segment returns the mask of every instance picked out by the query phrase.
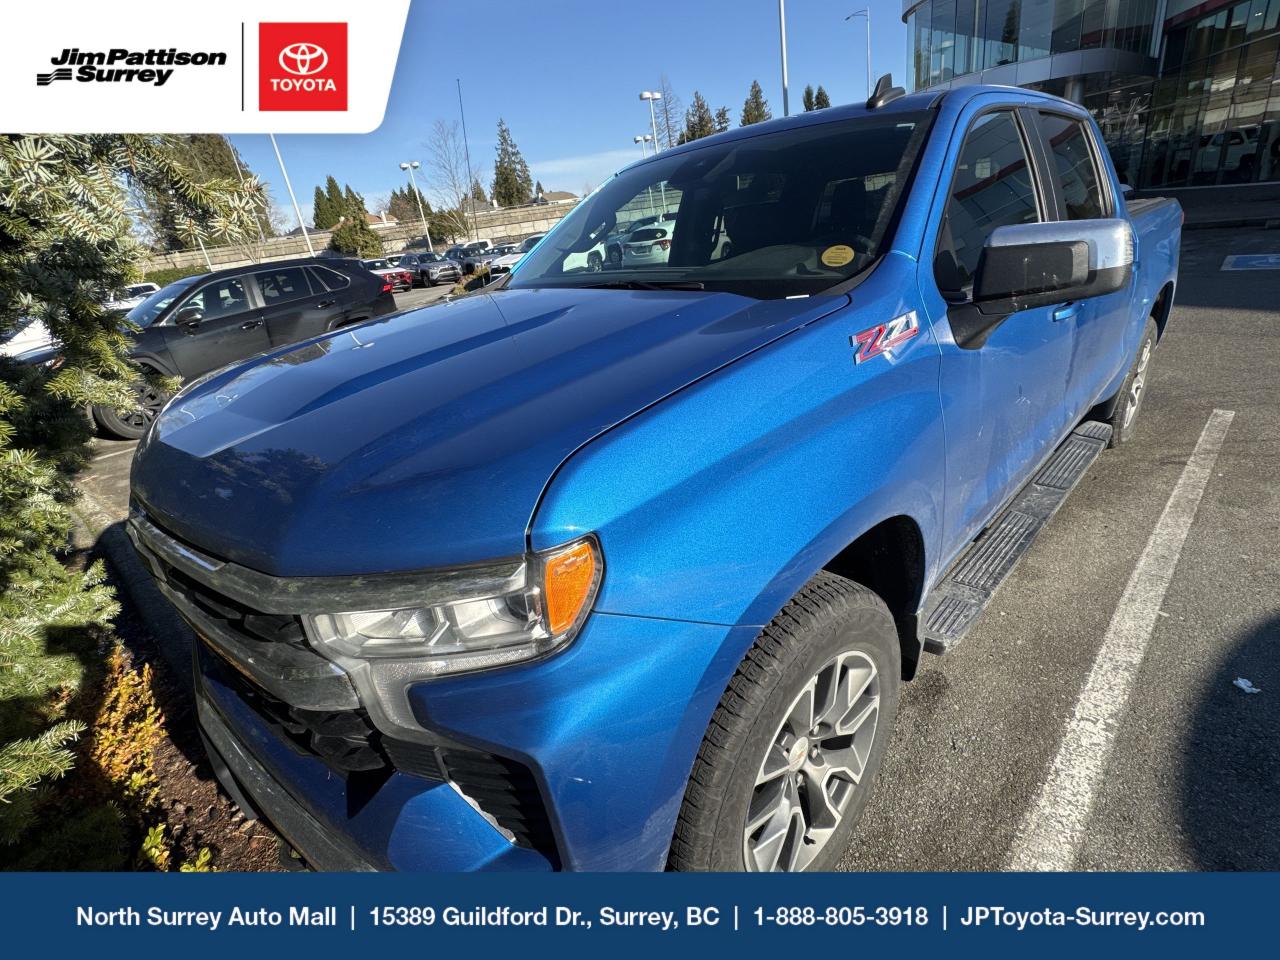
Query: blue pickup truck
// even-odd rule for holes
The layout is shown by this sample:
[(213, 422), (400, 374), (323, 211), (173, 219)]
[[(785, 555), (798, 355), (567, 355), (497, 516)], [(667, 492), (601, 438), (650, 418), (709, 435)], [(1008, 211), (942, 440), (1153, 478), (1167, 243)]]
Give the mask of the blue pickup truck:
[[(943, 653), (962, 641), (1001, 582), (1100, 451), (1129, 438), (1174, 296), (1182, 215), (1172, 200), (1133, 200), (1117, 178), (1091, 119), (1078, 105), (1025, 90), (975, 86), (910, 96), (882, 81), (870, 101), (743, 128), (662, 152), (619, 173), (584, 200), (502, 280), (475, 294), (325, 335), (210, 374), (174, 397), (137, 448), (128, 531), (164, 593), (194, 628), (198, 722), (220, 782), (247, 813), (263, 815), (317, 869), (483, 870), (829, 870), (852, 840), (892, 732), (900, 691), (924, 652)], [(664, 227), (618, 269), (591, 269), (587, 253), (644, 210)]]

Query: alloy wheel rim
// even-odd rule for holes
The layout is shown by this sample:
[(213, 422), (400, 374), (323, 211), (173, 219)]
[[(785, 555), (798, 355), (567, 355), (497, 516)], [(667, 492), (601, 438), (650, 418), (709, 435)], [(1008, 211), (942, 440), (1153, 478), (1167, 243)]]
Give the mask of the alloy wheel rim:
[(133, 387), (139, 405), (121, 417), (124, 423), (134, 427), (146, 427), (157, 417), (167, 398), (163, 393), (148, 383)]
[(875, 739), (880, 708), (880, 678), (874, 662), (861, 651), (849, 651), (831, 658), (816, 672), (790, 705), (760, 764), (750, 801), (743, 834), (743, 859), (748, 871), (793, 872), (806, 869), (823, 851), (838, 828), (863, 777)]
[(1124, 417), (1124, 426), (1128, 427), (1136, 415), (1142, 400), (1145, 384), (1145, 377), (1151, 354), (1151, 344), (1149, 340), (1144, 342), (1130, 390)]

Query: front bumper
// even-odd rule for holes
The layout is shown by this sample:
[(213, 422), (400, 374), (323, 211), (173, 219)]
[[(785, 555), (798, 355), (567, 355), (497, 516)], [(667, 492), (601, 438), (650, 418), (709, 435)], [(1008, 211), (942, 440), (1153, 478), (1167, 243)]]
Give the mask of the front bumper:
[[(237, 801), (259, 809), (312, 865), (325, 869), (474, 870), (662, 870), (692, 762), (712, 711), (755, 630), (594, 613), (569, 649), (540, 662), (420, 683), (408, 689), (409, 704), (423, 731), (424, 743), (404, 744), (373, 728), (344, 673), (296, 644), (242, 636), (209, 611), (235, 612), (244, 597), (286, 597), (292, 583), (210, 559), (135, 514), (128, 531), (168, 597), (199, 635), (196, 652), (200, 723), (225, 786)], [(331, 577), (339, 597), (358, 583)], [(200, 592), (229, 584), (236, 599)], [(288, 701), (304, 689), (305, 708)]]

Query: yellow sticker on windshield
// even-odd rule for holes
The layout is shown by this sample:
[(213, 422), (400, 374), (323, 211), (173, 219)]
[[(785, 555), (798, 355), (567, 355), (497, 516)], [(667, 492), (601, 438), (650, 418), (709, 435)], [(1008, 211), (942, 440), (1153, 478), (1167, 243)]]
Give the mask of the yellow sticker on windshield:
[(825, 249), (821, 255), (821, 262), (828, 267), (840, 267), (846, 265), (852, 261), (855, 255), (854, 249), (846, 245), (834, 245)]

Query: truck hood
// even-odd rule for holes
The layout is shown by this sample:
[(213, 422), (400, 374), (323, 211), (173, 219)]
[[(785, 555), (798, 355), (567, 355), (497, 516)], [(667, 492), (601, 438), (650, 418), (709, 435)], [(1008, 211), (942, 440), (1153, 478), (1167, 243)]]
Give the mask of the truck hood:
[(760, 302), (728, 293), (567, 289), (508, 290), (446, 302), (354, 327), (226, 369), (184, 391), (168, 406), (137, 451), (133, 469), (133, 496), (156, 521), (210, 554), (279, 576), (349, 575), (449, 566), (521, 554), (531, 516), (548, 481), (568, 455), (610, 427), (734, 359), (849, 302), (846, 296)]

